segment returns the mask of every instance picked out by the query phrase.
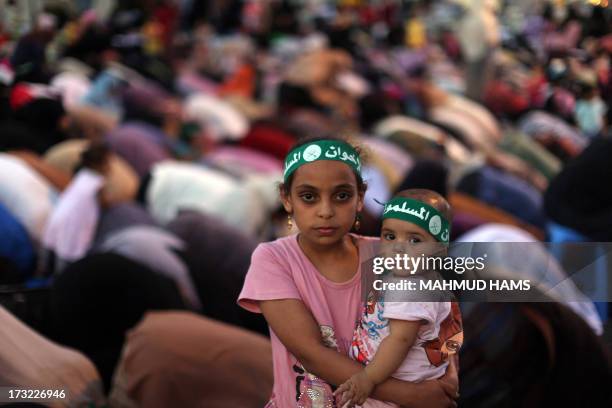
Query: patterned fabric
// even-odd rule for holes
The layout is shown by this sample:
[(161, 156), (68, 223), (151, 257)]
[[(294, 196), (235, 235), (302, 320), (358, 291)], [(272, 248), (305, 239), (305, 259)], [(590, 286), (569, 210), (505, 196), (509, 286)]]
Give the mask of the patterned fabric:
[(456, 302), (410, 302), (386, 301), (383, 294), (378, 294), (382, 298), (376, 299), (375, 293), (370, 293), (364, 306), (361, 320), (354, 333), (350, 351), (351, 358), (366, 365), (372, 361), (383, 339), (389, 335), (389, 319), (422, 321), (415, 343), (396, 372), (393, 377), (407, 381), (418, 382), (425, 380), (438, 378), (443, 375), (448, 365), (449, 356), (458, 352), (463, 340), (463, 333), (461, 315)]

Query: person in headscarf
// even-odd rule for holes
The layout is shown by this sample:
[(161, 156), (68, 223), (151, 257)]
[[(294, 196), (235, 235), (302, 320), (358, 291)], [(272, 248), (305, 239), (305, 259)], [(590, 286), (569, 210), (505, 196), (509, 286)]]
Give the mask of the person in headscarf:
[(31, 238), (36, 244), (42, 240), (43, 230), (51, 213), (57, 192), (45, 179), (18, 157), (4, 153), (0, 153), (0, 201), (19, 221), (26, 229)]
[[(259, 315), (255, 315), (245, 311), (236, 304), (234, 298), (240, 293), (249, 264), (252, 253), (257, 244), (255, 240), (237, 229), (226, 224), (222, 221), (215, 217), (193, 211), (182, 211), (166, 228), (185, 242), (184, 257), (190, 269), (193, 280), (202, 303), (202, 311), (206, 316), (267, 335), (268, 329), (264, 319)], [(228, 257), (228, 250), (232, 255)]]
[[(103, 193), (105, 200), (108, 204), (116, 204), (127, 201), (131, 201), (136, 195), (139, 183), (138, 176), (129, 164), (112, 151), (109, 155), (109, 172), (106, 178), (106, 183), (103, 189)], [(92, 144), (86, 140), (74, 140), (70, 139), (54, 146), (45, 153), (44, 160), (52, 166), (69, 173), (74, 173), (80, 161), (81, 154)]]
[(463, 322), (466, 335), (460, 353), (461, 369), (459, 373), (461, 389), (458, 405), (479, 408), (495, 406), (503, 408), (518, 406), (609, 406), (612, 399), (612, 393), (609, 385), (612, 381), (612, 363), (605, 347), (584, 321), (564, 305), (551, 301), (538, 303), (474, 303), (462, 305)]
[(228, 171), (237, 172), (243, 175), (254, 174), (252, 173), (267, 174), (278, 173), (282, 172), (283, 164), (281, 161), (265, 153), (248, 148), (237, 146), (223, 145), (216, 148), (211, 152), (206, 155), (205, 162), (213, 164), (213, 165)]
[(391, 115), (376, 124), (375, 133), (389, 140), (412, 154), (414, 158), (431, 158), (442, 160), (446, 155), (452, 162), (463, 163), (470, 159), (471, 153), (468, 147), (469, 145), (464, 143), (466, 137), (458, 130), (453, 130), (452, 126), (446, 126), (439, 121), (434, 120), (435, 125), (403, 115)]
[(484, 166), (461, 178), (457, 185), (457, 191), (466, 193), (490, 205), (500, 208), (534, 226), (542, 228), (546, 222), (542, 209), (542, 194), (533, 187), (517, 177), (489, 166)]
[(496, 14), (499, 5), (496, 0), (470, 0), (468, 4), (468, 12), (462, 20), (457, 33), (461, 46), (462, 54), (467, 64), (467, 96), (478, 101), (483, 95), (483, 87), (488, 82), (491, 73), (490, 68), (491, 56), (501, 41), (499, 25)]
[(260, 335), (187, 312), (151, 312), (146, 314), (141, 322), (129, 332), (114, 379), (113, 387), (109, 397), (111, 406), (119, 408), (185, 406), (205, 406), (209, 408), (241, 407), (246, 408), (262, 407), (266, 402), (272, 389), (272, 356), (270, 342)]
[(557, 223), (572, 229), (596, 241), (612, 242), (612, 191), (606, 187), (604, 181), (612, 179), (612, 166), (610, 162), (612, 155), (612, 140), (608, 138), (596, 138), (580, 155), (571, 160), (551, 182), (549, 187), (544, 196), (544, 211), (549, 218)]
[(400, 185), (396, 190), (396, 192), (408, 189), (419, 188), (432, 190), (438, 193), (443, 197), (448, 197), (448, 170), (446, 166), (436, 161), (428, 160), (421, 160), (416, 163), (412, 169), (408, 172)]
[(561, 118), (542, 111), (533, 111), (522, 117), (518, 125), (522, 132), (532, 137), (542, 144), (554, 154), (564, 161), (579, 154), (585, 148), (589, 141), (579, 130), (571, 126)]
[[(55, 33), (57, 21), (53, 15), (46, 13), (41, 13), (35, 20), (34, 26), (30, 32), (19, 39), (10, 60), (13, 67), (15, 67), (18, 79), (31, 82), (46, 82), (49, 77), (49, 67), (48, 67), (45, 53), (47, 45), (51, 42)], [(29, 8), (23, 7), (27, 10)]]
[(256, 235), (265, 220), (267, 209), (266, 204), (255, 187), (241, 180), (236, 180), (226, 173), (200, 165), (175, 161), (165, 161), (154, 165), (149, 182), (143, 187), (146, 206), (156, 220), (162, 225), (168, 223), (178, 214), (181, 209), (196, 210), (204, 213), (218, 216), (227, 223), (237, 227), (247, 233)]
[(187, 267), (182, 259), (182, 255), (185, 248), (185, 243), (173, 234), (160, 228), (153, 226), (140, 225), (125, 228), (107, 237), (95, 251), (117, 253), (142, 264), (157, 272), (174, 280), (186, 302), (192, 310), (200, 310), (201, 302)]
[(241, 146), (257, 150), (270, 155), (282, 161), (295, 142), (295, 137), (276, 126), (272, 124), (264, 123), (256, 123), (251, 128), (248, 133), (240, 142)]
[(592, 78), (588, 77), (580, 81), (580, 94), (574, 112), (576, 122), (581, 131), (588, 137), (595, 137), (604, 132), (606, 127), (605, 118), (608, 108), (600, 96), (597, 86), (597, 79), (593, 73)]
[(59, 191), (62, 191), (70, 184), (72, 175), (69, 173), (55, 167), (46, 162), (40, 155), (28, 150), (14, 150), (7, 152), (19, 158), (25, 162), (33, 169), (47, 180), (53, 187)]
[(81, 161), (70, 184), (61, 195), (46, 225), (43, 237), (43, 246), (58, 258), (54, 270), (60, 270), (66, 262), (72, 262), (84, 256), (89, 249), (93, 241), (101, 207), (105, 204), (101, 192), (105, 182), (105, 178), (109, 170), (109, 150), (107, 146), (102, 144), (93, 144), (81, 154)]
[(0, 139), (0, 150), (4, 151), (22, 149), (26, 149), (41, 154), (47, 149), (48, 145), (41, 136), (27, 125), (13, 118), (5, 118), (0, 123), (0, 133), (2, 136)]
[(116, 69), (110, 68), (101, 72), (94, 80), (88, 92), (83, 99), (83, 103), (97, 108), (112, 116), (120, 119), (123, 115), (124, 111), (121, 96), (128, 83), (121, 72)]
[[(26, 230), (1, 203), (0, 206), (0, 235), (2, 238), (0, 241), (0, 258), (4, 258), (10, 260), (19, 271), (22, 278), (29, 276), (34, 270), (36, 257), (34, 248)], [(4, 280), (0, 278), (0, 283)]]
[(49, 97), (39, 97), (33, 96), (32, 99), (14, 108), (14, 118), (28, 127), (31, 131), (36, 133), (40, 141), (46, 149), (66, 139), (67, 137), (67, 131), (70, 121), (61, 101), (57, 99)]
[(450, 193), (449, 200), (453, 208), (454, 213), (451, 238), (454, 239), (466, 232), (486, 223), (496, 223), (508, 225), (512, 225), (527, 231), (538, 239), (545, 239), (545, 234), (543, 229), (535, 227), (508, 213), (501, 209), (485, 203), (465, 193), (455, 191)]
[(106, 139), (112, 149), (129, 163), (137, 173), (139, 177), (145, 176), (155, 163), (168, 159), (170, 159), (170, 154), (154, 141), (155, 135), (148, 135), (146, 128), (132, 125), (130, 126), (120, 126), (107, 134)]
[(5, 308), (0, 305), (0, 345), (0, 383), (4, 387), (27, 389), (45, 389), (64, 390), (66, 397), (50, 404), (53, 407), (72, 407), (76, 406), (101, 407), (105, 406), (105, 398), (100, 377), (92, 362), (81, 353), (53, 342), (42, 336), (20, 321)]
[(90, 358), (100, 373), (106, 388), (110, 387), (112, 374), (119, 359), (126, 332), (137, 324), (147, 310), (167, 310), (186, 309), (179, 291), (171, 279), (156, 273), (144, 266), (117, 254), (95, 254), (86, 257), (70, 265), (57, 277), (53, 283), (49, 304), (50, 313), (49, 324), (52, 339), (64, 345), (78, 349)]
[(156, 226), (158, 225), (151, 215), (147, 212), (145, 208), (138, 204), (133, 202), (123, 202), (103, 209), (100, 215), (93, 246), (97, 246), (109, 236), (131, 226)]

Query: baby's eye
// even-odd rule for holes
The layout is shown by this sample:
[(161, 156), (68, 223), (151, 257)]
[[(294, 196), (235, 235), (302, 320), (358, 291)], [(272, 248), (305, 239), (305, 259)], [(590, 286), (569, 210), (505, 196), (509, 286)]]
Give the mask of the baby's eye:
[(304, 202), (313, 202), (315, 199), (315, 195), (311, 193), (303, 193), (305, 194), (301, 194), (300, 197)]
[(383, 239), (388, 241), (392, 241), (396, 239), (395, 234), (391, 233), (384, 233), (383, 235)]
[(418, 237), (414, 236), (410, 238), (409, 242), (412, 244), (414, 244), (422, 242), (422, 240)]

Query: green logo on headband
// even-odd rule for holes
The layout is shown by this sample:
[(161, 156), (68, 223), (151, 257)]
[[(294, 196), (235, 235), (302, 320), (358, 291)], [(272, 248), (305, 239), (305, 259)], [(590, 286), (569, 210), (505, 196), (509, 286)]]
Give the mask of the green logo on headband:
[(343, 141), (329, 140), (321, 140), (312, 142), (294, 149), (288, 154), (285, 160), (284, 173), (283, 177), (285, 181), (296, 169), (305, 164), (319, 160), (332, 160), (344, 162), (350, 166), (359, 174), (361, 170), (361, 164), (359, 156), (356, 150), (349, 144)]
[(414, 199), (399, 197), (393, 199), (385, 204), (382, 219), (393, 218), (413, 223), (428, 231), (438, 242), (449, 243), (450, 227), (448, 220), (437, 210), (433, 207)]

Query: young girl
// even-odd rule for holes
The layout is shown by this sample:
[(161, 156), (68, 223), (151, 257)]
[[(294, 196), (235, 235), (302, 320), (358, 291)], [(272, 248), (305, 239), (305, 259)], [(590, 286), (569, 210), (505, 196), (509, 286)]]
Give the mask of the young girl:
[[(366, 400), (376, 385), (392, 376), (399, 379), (414, 382), (438, 378), (444, 374), (450, 357), (456, 354), (463, 340), (463, 330), (458, 304), (449, 301), (453, 295), (440, 291), (410, 290), (392, 290), (378, 284), (369, 294), (361, 322), (355, 332), (351, 349), (351, 357), (367, 366), (339, 387), (335, 394), (343, 395), (339, 406), (388, 407), (393, 405), (370, 399)], [(415, 189), (402, 191), (384, 206), (381, 236), (383, 254), (388, 257), (407, 255), (417, 257), (424, 255), (434, 257), (445, 253), (450, 231), (450, 206), (442, 196), (430, 190)], [(438, 272), (421, 267), (416, 271), (395, 268), (388, 271), (384, 284), (412, 281), (414, 287), (419, 288), (419, 280), (436, 280), (441, 278)]]
[[(288, 224), (297, 226), (299, 233), (272, 242), (260, 244), (253, 253), (251, 263), (239, 300), (240, 305), (250, 311), (263, 313), (270, 327), (273, 356), (274, 380), (273, 395), (266, 407), (336, 407), (332, 386), (341, 384), (360, 370), (360, 364), (348, 358), (352, 333), (359, 316), (361, 291), (360, 264), (369, 255), (360, 250), (368, 240), (349, 233), (353, 226), (357, 227), (366, 187), (361, 177), (361, 161), (358, 151), (342, 140), (319, 139), (298, 144), (288, 155), (285, 161), (284, 180), (280, 187), (281, 201), (289, 215)], [(456, 371), (452, 368), (444, 381), (427, 382), (417, 385), (391, 379), (380, 384), (373, 393), (373, 397), (407, 406), (447, 407), (455, 405), (452, 398), (456, 398)]]

